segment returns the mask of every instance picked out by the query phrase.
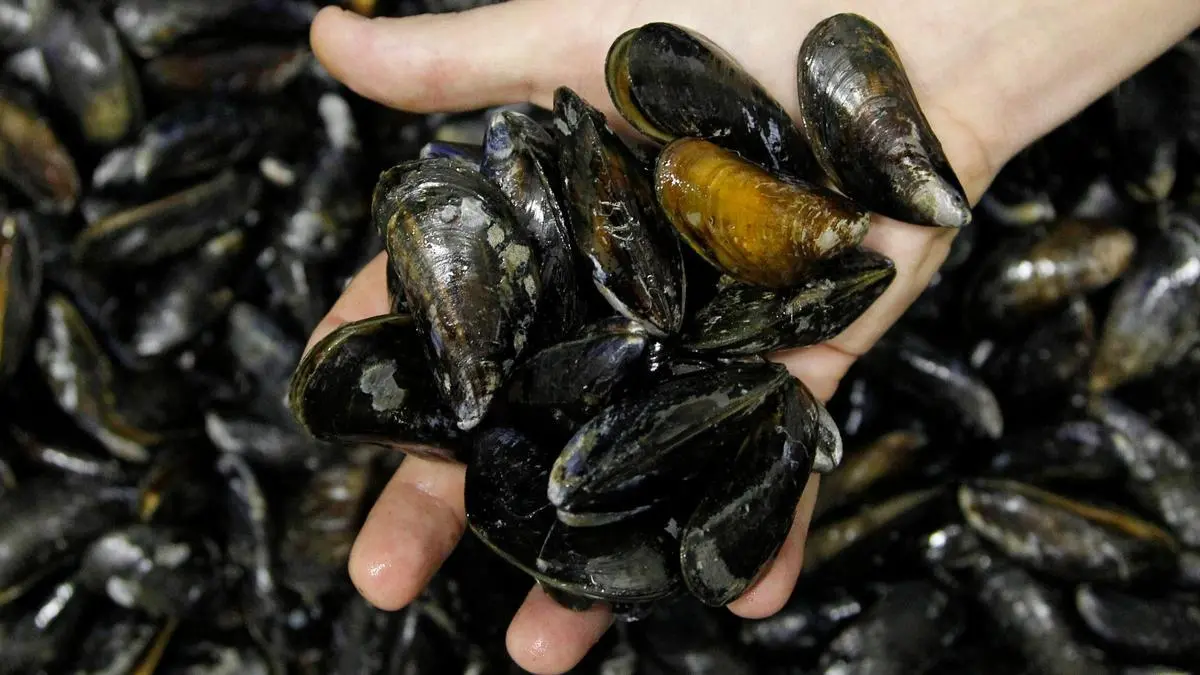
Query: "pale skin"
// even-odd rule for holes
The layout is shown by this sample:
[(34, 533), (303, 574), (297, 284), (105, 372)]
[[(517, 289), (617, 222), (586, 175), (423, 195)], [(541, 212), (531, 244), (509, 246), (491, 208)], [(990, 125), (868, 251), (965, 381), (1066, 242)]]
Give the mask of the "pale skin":
[[(626, 29), (653, 21), (667, 21), (693, 28), (728, 50), (796, 116), (795, 55), (807, 31), (825, 16), (852, 10), (881, 25), (896, 45), (931, 124), (974, 205), (1002, 165), (1018, 151), (1063, 122), (1200, 25), (1200, 2), (1189, 0), (1014, 0), (999, 3), (970, 0), (756, 0), (752, 3), (709, 0), (514, 0), (458, 14), (368, 20), (336, 8), (324, 8), (312, 26), (312, 47), (325, 68), (354, 91), (392, 107), (415, 112), (453, 111), (526, 101), (549, 107), (555, 87), (568, 85), (619, 124), (603, 81), (604, 56), (613, 39)], [(463, 467), (411, 458), (403, 463), (372, 509), (353, 547), (349, 575), (365, 598), (382, 609), (400, 609), (415, 598), (464, 534)], [(824, 345), (773, 355), (824, 400), (829, 398), (853, 361), (871, 347), (921, 293), (944, 259), (955, 232), (910, 225), (875, 216), (865, 244), (895, 260), (898, 275), (888, 291), (847, 331)], [(611, 615), (602, 605), (580, 613), (559, 607), (535, 586), (510, 624), (506, 645), (516, 664), (533, 673), (560, 673), (574, 666), (612, 623)], [(756, 619), (776, 613), (789, 598), (801, 568), (804, 542), (818, 487), (813, 475), (798, 507), (789, 537), (758, 581), (727, 608), (739, 616)], [(310, 346), (340, 324), (388, 312), (383, 256), (364, 267), (313, 333)]]

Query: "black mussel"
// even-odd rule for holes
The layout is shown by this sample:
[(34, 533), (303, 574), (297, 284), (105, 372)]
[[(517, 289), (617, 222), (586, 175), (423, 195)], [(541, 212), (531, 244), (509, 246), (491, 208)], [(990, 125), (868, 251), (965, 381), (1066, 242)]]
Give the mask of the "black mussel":
[(1191, 358), (1183, 363), (1150, 379), (1136, 383), (1121, 391), (1120, 396), (1126, 400), (1134, 401), (1159, 428), (1185, 448), (1200, 448), (1200, 363), (1194, 363)]
[(730, 54), (696, 31), (659, 21), (626, 31), (613, 41), (606, 58), (605, 70), (608, 89), (615, 107), (635, 129), (664, 144), (680, 137), (696, 137), (713, 141), (776, 174), (811, 179), (820, 171), (802, 135), (784, 108)]
[(446, 158), (461, 162), (468, 168), (475, 170), (481, 170), (485, 154), (482, 147), (472, 143), (438, 140), (432, 140), (422, 146), (418, 153), (418, 157), (422, 159), (439, 158)]
[(1200, 471), (1192, 470), (1161, 474), (1148, 481), (1133, 479), (1128, 486), (1131, 494), (1143, 507), (1150, 510), (1185, 547), (1200, 548)]
[(24, 49), (35, 45), (42, 25), (52, 14), (57, 2), (28, 2), (24, 0), (5, 0), (0, 5), (0, 47), (5, 51)]
[(376, 187), (372, 207), (375, 225), (387, 241), (388, 263), (396, 267), (419, 334), (428, 338), (426, 346), (437, 388), (450, 404), (462, 430), (472, 429), (484, 418), (495, 394), (531, 340), (541, 290), (539, 265), (530, 233), (521, 226), (504, 194), (481, 175), (446, 159), (408, 161), (383, 173)]
[(681, 244), (655, 205), (653, 188), (638, 161), (609, 125), (604, 115), (565, 86), (555, 90), (555, 127), (559, 136), (559, 163), (576, 254), (591, 273), (593, 283), (612, 307), (623, 315), (644, 322), (649, 330), (659, 336), (677, 333), (682, 324), (686, 295), (686, 282)]
[(84, 589), (73, 580), (68, 579), (54, 585), (44, 596), (37, 598), (11, 626), (0, 626), (0, 675), (27, 675), (31, 673), (63, 672), (55, 665), (63, 665), (74, 646), (78, 635), (90, 615), (98, 609), (97, 597)]
[(839, 468), (822, 477), (816, 505), (813, 512), (813, 519), (818, 520), (820, 516), (858, 499), (880, 483), (892, 480), (909, 472), (926, 453), (929, 441), (927, 435), (919, 429), (896, 429), (883, 434), (847, 452)]
[(120, 461), (85, 440), (72, 438), (72, 434), (67, 434), (67, 438), (50, 440), (14, 425), (9, 427), (8, 432), (17, 447), (17, 454), (32, 464), (68, 475), (117, 483), (127, 478), (127, 471)]
[(810, 532), (806, 540), (803, 567), (805, 575), (830, 566), (832, 562), (854, 554), (856, 549), (863, 550), (872, 548), (872, 543), (898, 536), (907, 525), (924, 517), (935, 504), (942, 491), (938, 488), (925, 488), (899, 494), (882, 501), (864, 506), (861, 510), (844, 518), (821, 525)]
[(143, 58), (152, 58), (196, 35), (226, 27), (229, 20), (239, 18), (245, 20), (249, 14), (262, 13), (264, 19), (270, 18), (269, 29), (278, 30), (303, 21), (306, 26), (313, 13), (302, 0), (273, 0), (248, 2), (243, 0), (117, 0), (113, 4), (113, 22), (133, 51)]
[(914, 403), (934, 416), (946, 419), (972, 434), (991, 439), (1000, 439), (1004, 429), (1003, 413), (994, 393), (964, 360), (911, 331), (897, 330), (885, 335), (863, 360), (864, 364), (893, 390), (912, 399)]
[(287, 424), (247, 412), (235, 406), (227, 408), (211, 408), (204, 415), (204, 430), (210, 442), (220, 451), (246, 457), (260, 464), (276, 467), (311, 467), (321, 462), (338, 450), (336, 444), (327, 444), (314, 439), (295, 423)]
[(316, 327), (338, 296), (341, 290), (332, 285), (326, 261), (312, 261), (282, 246), (269, 246), (260, 252), (256, 262), (261, 271), (268, 290), (267, 304), (269, 308), (287, 317), (302, 332), (309, 333)]
[(0, 504), (0, 607), (23, 595), (37, 581), (58, 569), (92, 539), (132, 516), (133, 497), (129, 490), (113, 487), (102, 482), (80, 480), (68, 481), (58, 476), (45, 475), (26, 480), (15, 490), (4, 495)]
[(141, 127), (143, 115), (142, 91), (132, 62), (125, 52), (117, 32), (94, 3), (75, 2), (71, 3), (55, 3), (58, 8), (41, 28), (39, 43), (55, 93), (76, 118), (83, 136), (88, 142), (102, 146), (109, 146), (120, 142)]
[(245, 571), (240, 583), (242, 611), (247, 629), (266, 654), (274, 660), (283, 658), (281, 652), (285, 649), (284, 622), (279, 592), (277, 549), (275, 545), (277, 533), (273, 520), (273, 512), (254, 469), (244, 458), (226, 453), (217, 458), (216, 466), (226, 483), (225, 511), (227, 539), (226, 554), (229, 560)]
[(1186, 123), (1182, 115), (1187, 86), (1178, 67), (1188, 59), (1182, 50), (1169, 50), (1109, 91), (1104, 100), (1112, 115), (1111, 144), (1113, 148), (1113, 160), (1109, 168), (1114, 182), (1135, 202), (1150, 203), (1161, 202), (1169, 196), (1176, 181), (1181, 125)]
[(75, 241), (73, 253), (75, 260), (85, 265), (106, 268), (118, 266), (143, 266), (150, 265), (195, 248), (213, 236), (236, 227), (256, 204), (261, 193), (261, 180), (226, 170), (212, 179), (155, 201), (114, 213), (90, 225), (81, 232)]
[(1002, 167), (986, 192), (981, 196), (977, 208), (988, 219), (1009, 227), (1025, 227), (1051, 222), (1057, 218), (1057, 210), (1050, 194), (1052, 177), (1048, 149), (1045, 145), (1035, 143), (1018, 153)]
[(787, 604), (777, 613), (767, 618), (743, 621), (740, 632), (741, 642), (756, 650), (765, 650), (775, 653), (787, 653), (808, 652), (822, 647), (843, 628), (862, 614), (877, 599), (873, 590), (865, 588), (832, 587), (825, 589), (816, 589), (811, 593), (799, 593), (792, 595)]
[(142, 73), (146, 87), (177, 95), (226, 94), (236, 96), (268, 95), (278, 93), (286, 87), (309, 66), (313, 54), (304, 46), (247, 43), (230, 47), (207, 45), (195, 46), (156, 57), (145, 64)]
[(1010, 563), (996, 561), (973, 568), (974, 589), (979, 605), (999, 630), (996, 635), (1023, 657), (1032, 672), (1047, 675), (1099, 675), (1111, 672), (1096, 649), (1089, 647), (1076, 636), (1060, 595), (1037, 580), (1026, 570)]
[(678, 542), (670, 533), (679, 527), (666, 519), (642, 518), (609, 526), (582, 528), (567, 527), (556, 519), (553, 505), (546, 499), (545, 488), (555, 456), (553, 447), (540, 447), (515, 430), (496, 426), (477, 434), (474, 460), (467, 467), (465, 498), (467, 520), (472, 532), (500, 555), (544, 584), (581, 597), (618, 602), (647, 601), (676, 594), (682, 587), (678, 569)]
[(810, 275), (794, 286), (781, 291), (728, 280), (721, 284), (712, 300), (696, 311), (684, 328), (684, 346), (689, 350), (735, 355), (755, 355), (777, 350), (808, 346), (831, 339), (851, 325), (888, 288), (896, 273), (894, 263), (886, 256), (858, 247), (815, 266)]
[[(3, 60), (3, 64), (0, 68), (12, 81), (37, 92), (41, 96), (51, 96), (50, 76), (46, 66), (45, 60), (40, 49), (36, 47), (29, 47), (8, 55)], [(25, 0), (10, 0), (9, 5), (13, 2), (21, 3)], [(0, 23), (4, 23), (4, 19), (0, 18)], [(42, 3), (48, 5), (53, 3)]]
[(32, 223), (22, 220), (14, 214), (4, 214), (0, 219), (0, 381), (6, 381), (12, 378), (24, 358), (34, 325), (43, 279), (43, 267), (37, 238), (30, 228)]
[(221, 643), (195, 639), (185, 642), (174, 640), (155, 672), (155, 675), (248, 675), (272, 675), (270, 665), (258, 649), (249, 644)]
[(990, 459), (989, 471), (995, 474), (1036, 483), (1059, 482), (1079, 482), (1123, 480), (1127, 469), (1117, 445), (1131, 443), (1120, 432), (1095, 420), (1087, 419), (1068, 419), (1046, 426), (1035, 427), (1002, 439), (1000, 451)]
[(796, 506), (808, 482), (818, 447), (840, 443), (840, 434), (818, 400), (797, 380), (792, 379), (764, 406), (764, 410), (737, 453), (729, 471), (712, 482), (684, 526), (680, 539), (680, 563), (685, 583), (693, 595), (709, 606), (724, 606), (738, 597), (754, 582), (776, 554), (791, 529)]
[(154, 672), (178, 626), (179, 621), (175, 619), (157, 620), (138, 612), (118, 607), (106, 608), (92, 620), (81, 640), (68, 672), (80, 674), (111, 675), (137, 675)]
[(154, 359), (164, 357), (183, 347), (201, 331), (219, 319), (233, 305), (235, 290), (229, 286), (242, 259), (245, 236), (239, 229), (214, 237), (202, 247), (195, 258), (183, 260), (167, 270), (162, 284), (149, 296), (136, 316), (130, 341), (133, 352), (141, 359)]
[(1176, 582), (1182, 587), (1193, 590), (1200, 590), (1200, 551), (1192, 550), (1186, 550), (1181, 553), (1179, 560), (1180, 575)]
[(1125, 442), (1113, 444), (1119, 457), (1128, 469), (1131, 478), (1138, 481), (1149, 481), (1159, 476), (1193, 470), (1197, 466), (1190, 452), (1173, 438), (1154, 425), (1150, 419), (1112, 397), (1107, 395), (1093, 398), (1089, 404), (1089, 415), (1120, 435)]
[(63, 214), (72, 211), (80, 198), (81, 180), (74, 159), (63, 144), (53, 127), (36, 106), (31, 96), (14, 86), (0, 86), (0, 177), (17, 189), (41, 211)]
[(416, 603), (399, 612), (378, 610), (358, 595), (347, 601), (335, 619), (331, 631), (324, 672), (330, 675), (386, 675), (410, 672), (434, 672), (451, 668), (450, 663), (457, 663), (459, 655), (440, 652), (431, 636), (433, 623)]
[(1102, 330), (1090, 378), (1090, 388), (1095, 392), (1104, 392), (1160, 369), (1176, 366), (1200, 339), (1200, 312), (1196, 309), (1200, 293), (1200, 223), (1183, 214), (1175, 214), (1168, 219), (1168, 230), (1155, 237), (1145, 248), (1117, 289)]
[(171, 529), (139, 524), (109, 532), (93, 541), (82, 556), (78, 576), (80, 582), (95, 592), (104, 593), (117, 605), (130, 609), (138, 609), (158, 617), (183, 617), (215, 588), (218, 550), (215, 542), (194, 536), (181, 529)]
[(257, 411), (282, 423), (285, 411), (284, 400), (288, 384), (302, 353), (303, 345), (296, 335), (290, 333), (267, 313), (254, 305), (240, 301), (232, 307), (227, 315), (228, 337), (228, 348), (240, 372), (252, 380), (254, 403), (252, 407)]
[(1080, 616), (1089, 629), (1108, 644), (1141, 657), (1196, 662), (1200, 657), (1200, 604), (1196, 596), (1187, 594), (1161, 595), (1138, 595), (1127, 591), (1091, 585), (1082, 585), (1076, 590), (1075, 603)]
[(576, 526), (606, 524), (643, 512), (669, 497), (684, 482), (723, 460), (731, 460), (758, 410), (792, 378), (781, 365), (763, 364), (734, 364), (671, 378), (634, 396), (627, 397), (605, 408), (578, 430), (562, 450), (551, 471), (547, 493), (562, 522)]
[(988, 479), (979, 479), (959, 487), (958, 501), (966, 521), (975, 531), (1005, 554), (1025, 565), (1069, 581), (1101, 581), (1113, 583), (1128, 583), (1172, 572), (1179, 547), (1168, 533), (1132, 514), (1066, 498), (1044, 490), (1012, 481)]
[(368, 193), (361, 187), (362, 149), (352, 112), (344, 97), (328, 91), (319, 98), (317, 107), (325, 128), (325, 138), (318, 150), (315, 163), (298, 187), (298, 203), (288, 216), (280, 238), (280, 243), (306, 260), (327, 260), (344, 254), (349, 243), (364, 230), (368, 219)]
[(298, 593), (307, 604), (312, 606), (324, 595), (334, 589), (348, 562), (351, 546), (366, 514), (367, 496), (372, 480), (370, 453), (352, 452), (351, 456), (318, 469), (296, 493), (284, 520), (279, 550), (282, 583)]
[(917, 224), (955, 228), (969, 225), (972, 216), (967, 197), (920, 105), (896, 49), (880, 27), (858, 14), (840, 13), (821, 21), (807, 34), (797, 58), (797, 76), (802, 129), (821, 167), (846, 195), (882, 215)]
[(557, 149), (550, 133), (529, 116), (513, 111), (503, 111), (493, 116), (484, 139), (481, 172), (498, 186), (513, 205), (518, 219), (531, 236), (539, 262), (542, 292), (540, 297), (538, 323), (543, 342), (552, 342), (573, 332), (582, 322), (584, 309), (576, 275), (574, 246), (562, 195), (563, 186), (558, 167)]
[(576, 338), (565, 340), (537, 352), (515, 368), (506, 384), (506, 399), (523, 427), (548, 441), (564, 443), (585, 423), (617, 397), (631, 390), (645, 373), (652, 341), (640, 323), (619, 317), (591, 327)]
[(299, 423), (312, 435), (321, 440), (348, 443), (374, 443), (422, 456), (450, 459), (458, 457), (463, 435), (457, 427), (452, 412), (441, 400), (433, 380), (433, 372), (424, 356), (424, 342), (412, 317), (404, 315), (386, 315), (344, 324), (325, 337), (306, 354), (297, 367), (288, 392), (289, 405)]
[(1004, 402), (1006, 411), (1051, 411), (1055, 408), (1046, 402), (1065, 398), (1086, 388), (1087, 373), (1094, 353), (1096, 339), (1094, 314), (1085, 299), (1077, 297), (1062, 309), (1042, 317), (1025, 332), (1009, 338), (982, 341), (971, 353), (971, 363)]
[(102, 190), (159, 185), (166, 182), (197, 177), (232, 165), (246, 158), (256, 149), (261, 149), (269, 135), (281, 133), (279, 127), (288, 127), (288, 118), (281, 110), (269, 105), (240, 105), (220, 97), (188, 101), (172, 107), (152, 119), (139, 131), (137, 139), (130, 144), (113, 149), (101, 159), (93, 173), (91, 189)]
[(926, 672), (946, 656), (946, 649), (964, 633), (966, 613), (957, 598), (951, 596), (932, 582), (923, 580), (902, 582), (888, 588), (877, 602), (833, 639), (820, 658), (818, 671), (830, 675), (837, 673), (870, 673), (874, 675), (903, 675)]
[(684, 137), (669, 144), (658, 156), (655, 171), (655, 189), (659, 205), (680, 236), (698, 253), (718, 269), (739, 281), (771, 288), (787, 288), (804, 282), (817, 262), (830, 259), (860, 244), (870, 225), (870, 214), (842, 195), (814, 184), (784, 180), (708, 141)]
[(1060, 305), (1073, 296), (1086, 294), (1108, 285), (1123, 274), (1133, 258), (1136, 240), (1128, 230), (1104, 221), (1071, 218), (1055, 223), (1045, 236), (1033, 234), (1015, 239), (1012, 243), (997, 250), (984, 265), (974, 290), (975, 300), (981, 314), (991, 321), (1000, 323)]
[(137, 515), (140, 522), (154, 524), (174, 524), (194, 519), (212, 505), (219, 481), (207, 446), (199, 443), (174, 445), (159, 452), (139, 477), (137, 487)]

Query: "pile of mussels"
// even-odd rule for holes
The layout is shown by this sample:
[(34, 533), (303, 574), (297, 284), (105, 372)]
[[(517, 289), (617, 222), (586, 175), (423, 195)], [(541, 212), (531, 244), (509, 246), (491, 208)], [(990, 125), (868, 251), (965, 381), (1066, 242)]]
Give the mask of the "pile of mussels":
[[(655, 144), (625, 142), (590, 104), (562, 88), (551, 112), (521, 105), (458, 115), (405, 115), (357, 97), (323, 73), (305, 43), (315, 4), (301, 0), (3, 0), (0, 4), (0, 397), (0, 673), (512, 673), (502, 637), (531, 577), (569, 608), (605, 600), (621, 617), (577, 672), (1181, 673), (1200, 664), (1200, 71), (1200, 39), (1189, 38), (1011, 161), (971, 213), (883, 32), (864, 18), (840, 14), (818, 25), (799, 50), (800, 126), (712, 42), (676, 25), (649, 24), (619, 37), (606, 63), (611, 96), (623, 118)], [(347, 552), (367, 509), (406, 453), (466, 463), (470, 531), (418, 600), (397, 613), (371, 608), (346, 579)], [(864, 312), (895, 276), (891, 261), (860, 246), (868, 210), (927, 225), (961, 228), (939, 276), (894, 329), (851, 371), (826, 407), (763, 354), (831, 339)], [(747, 587), (779, 545), (810, 471), (824, 472), (799, 585), (779, 615), (749, 622), (716, 607)], [(386, 249), (392, 314), (342, 327), (300, 360), (303, 342), (352, 273)], [(352, 2), (358, 12), (404, 14), (462, 9), (476, 1)]]

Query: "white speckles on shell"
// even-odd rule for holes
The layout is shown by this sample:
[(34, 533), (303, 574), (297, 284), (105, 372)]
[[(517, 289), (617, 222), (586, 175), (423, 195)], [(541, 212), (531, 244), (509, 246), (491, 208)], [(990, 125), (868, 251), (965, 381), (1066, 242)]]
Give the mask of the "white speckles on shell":
[(840, 236), (838, 235), (837, 228), (831, 227), (825, 229), (819, 236), (816, 242), (818, 249), (821, 254), (826, 254), (838, 246), (841, 242)]
[(494, 248), (499, 248), (503, 244), (506, 239), (506, 234), (503, 227), (498, 223), (491, 226), (487, 231), (487, 239), (490, 246)]
[(702, 214), (698, 212), (693, 211), (687, 213), (686, 217), (689, 223), (694, 227), (699, 228), (703, 220)]
[(447, 204), (440, 209), (437, 216), (445, 223), (452, 223), (459, 218), (460, 212), (459, 208), (451, 204)]
[(407, 396), (407, 391), (397, 385), (395, 379), (396, 363), (389, 361), (374, 364), (363, 371), (359, 379), (359, 390), (371, 397), (372, 409), (378, 412), (386, 412), (398, 410), (402, 407)]
[(691, 566), (684, 565), (684, 575), (688, 586), (701, 592), (705, 596), (720, 594), (727, 589), (744, 586), (749, 580), (737, 576), (728, 569), (715, 541), (699, 532), (695, 544), (689, 547), (685, 547), (686, 555), (691, 558)]

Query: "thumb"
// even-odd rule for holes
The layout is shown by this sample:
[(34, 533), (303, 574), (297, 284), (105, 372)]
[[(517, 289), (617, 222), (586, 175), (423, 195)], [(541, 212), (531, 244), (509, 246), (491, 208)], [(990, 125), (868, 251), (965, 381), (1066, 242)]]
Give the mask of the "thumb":
[(316, 56), (331, 74), (358, 94), (394, 108), (414, 112), (458, 111), (525, 101), (547, 105), (556, 86), (591, 81), (603, 82), (602, 72), (583, 72), (590, 64), (603, 63), (609, 2), (540, 0), (515, 0), (456, 13), (369, 19), (334, 6), (325, 7), (316, 17), (311, 27), (311, 41)]

